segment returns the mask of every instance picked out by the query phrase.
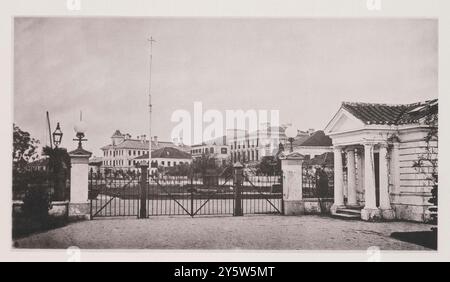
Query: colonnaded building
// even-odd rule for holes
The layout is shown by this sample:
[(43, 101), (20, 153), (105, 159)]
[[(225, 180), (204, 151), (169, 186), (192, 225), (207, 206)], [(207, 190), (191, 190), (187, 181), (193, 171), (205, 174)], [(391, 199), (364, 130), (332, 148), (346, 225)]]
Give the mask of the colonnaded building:
[[(437, 185), (437, 168), (438, 152), (437, 125), (438, 99), (410, 104), (395, 105), (364, 103), (344, 103), (326, 127), (324, 132), (331, 138), (334, 152), (334, 204), (331, 211), (334, 215), (359, 212), (363, 220), (388, 219), (398, 219), (425, 222), (429, 220), (429, 201), (433, 185)], [(344, 185), (344, 172), (348, 175)], [(346, 165), (346, 171), (342, 168)]]

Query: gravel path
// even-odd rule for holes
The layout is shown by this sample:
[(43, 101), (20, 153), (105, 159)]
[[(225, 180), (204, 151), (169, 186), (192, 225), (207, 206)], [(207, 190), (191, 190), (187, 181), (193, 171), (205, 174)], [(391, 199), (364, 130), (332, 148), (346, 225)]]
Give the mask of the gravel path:
[(374, 246), (384, 250), (429, 250), (420, 246), (396, 240), (390, 237), (391, 232), (423, 231), (431, 229), (429, 225), (404, 222), (378, 223), (373, 223), (358, 221), (348, 221), (326, 217), (312, 216), (290, 217), (286, 216), (204, 217), (191, 218), (187, 216), (181, 217), (152, 217), (146, 220), (128, 219), (99, 219), (71, 224), (65, 227), (20, 239), (15, 241), (15, 247), (22, 248), (59, 249), (74, 246), (84, 249), (219, 249), (227, 250), (234, 249), (285, 250), (364, 250)]

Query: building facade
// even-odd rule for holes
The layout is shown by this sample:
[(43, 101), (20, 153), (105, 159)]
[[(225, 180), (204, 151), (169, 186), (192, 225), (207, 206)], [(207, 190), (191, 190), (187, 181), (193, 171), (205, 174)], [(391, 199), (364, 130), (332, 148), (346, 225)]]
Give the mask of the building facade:
[(323, 130), (319, 130), (310, 135), (295, 142), (293, 148), (294, 152), (300, 153), (302, 155), (308, 160), (313, 159), (317, 156), (320, 156), (326, 153), (333, 153), (332, 139), (326, 135)]
[[(185, 152), (179, 149), (172, 147), (165, 147), (152, 151), (152, 163), (150, 171), (151, 173), (156, 171), (159, 168), (168, 168), (175, 167), (181, 165), (188, 165), (192, 163), (192, 158), (191, 154)], [(135, 158), (132, 162), (135, 167), (142, 165), (148, 165), (148, 161), (149, 157), (148, 153), (141, 156)]]
[(191, 154), (193, 159), (200, 158), (205, 155), (216, 160), (216, 165), (219, 166), (226, 165), (230, 159), (230, 147), (227, 143), (227, 138), (228, 137), (224, 136), (219, 138), (199, 144), (191, 146)]
[(128, 134), (122, 134), (118, 129), (111, 137), (111, 144), (108, 145), (101, 148), (103, 153), (102, 160), (102, 168), (117, 169), (121, 169), (125, 170), (134, 168), (135, 164), (134, 160), (139, 157), (146, 155), (148, 156), (150, 142), (152, 142), (152, 152), (163, 148), (176, 148), (183, 152), (190, 152), (190, 147), (181, 143), (167, 142), (163, 142), (159, 141), (157, 135), (149, 140), (143, 135), (133, 138)]
[[(290, 148), (291, 145), (285, 133), (286, 129), (289, 125), (275, 126), (266, 125), (254, 132), (240, 131), (234, 132), (233, 137), (229, 138), (230, 154), (231, 161), (234, 163), (238, 161), (245, 164), (258, 162), (263, 158), (269, 156), (275, 157), (280, 150), (280, 144), (286, 149)], [(313, 131), (312, 129), (306, 132), (300, 131), (294, 141), (294, 143), (305, 139), (310, 136)]]
[[(361, 219), (366, 220), (382, 219), (387, 220), (398, 219), (425, 222), (430, 219), (429, 206), (430, 193), (433, 186), (433, 174), (437, 173), (437, 123), (438, 99), (429, 101), (404, 105), (396, 105), (357, 103), (343, 103), (339, 110), (326, 127), (325, 132), (332, 139), (334, 154), (334, 203), (332, 211), (335, 215), (344, 214), (349, 209), (361, 209)], [(345, 160), (347, 166), (347, 185), (343, 180), (343, 164)], [(417, 165), (423, 157), (428, 158), (428, 162), (424, 162), (422, 167)], [(436, 130), (435, 137), (429, 135)], [(433, 118), (436, 123), (429, 123)]]

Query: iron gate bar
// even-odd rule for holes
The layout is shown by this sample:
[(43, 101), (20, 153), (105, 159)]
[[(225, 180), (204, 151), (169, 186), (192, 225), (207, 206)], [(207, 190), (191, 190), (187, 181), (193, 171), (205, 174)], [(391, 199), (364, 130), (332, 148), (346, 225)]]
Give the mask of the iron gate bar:
[[(186, 213), (192, 217), (194, 216), (190, 213), (190, 212), (186, 210), (184, 206), (178, 202), (174, 196), (167, 190), (163, 187), (155, 177), (151, 176), (158, 186), (164, 190), (169, 196), (170, 197), (183, 209)], [(166, 202), (165, 204), (165, 209), (166, 207)]]
[[(105, 203), (92, 217), (94, 217), (98, 215), (101, 212), (115, 199), (119, 196), (121, 195), (116, 193), (117, 194), (112, 193), (112, 198)], [(128, 186), (128, 185), (134, 181), (134, 179), (131, 179), (129, 182), (119, 189), (123, 189)], [(91, 201), (91, 207), (92, 205), (92, 199)], [(112, 183), (111, 181), (110, 185)], [(105, 185), (106, 187), (106, 182)], [(111, 187), (110, 189), (112, 189)], [(114, 187), (113, 189), (115, 189)], [(105, 190), (107, 190), (106, 188)], [(111, 212), (110, 213), (111, 215)]]
[[(193, 218), (196, 214), (197, 215), (198, 212), (211, 200), (212, 196), (218, 194), (218, 193), (217, 189), (215, 192), (209, 194), (206, 201), (200, 206), (192, 216)], [(227, 182), (231, 179), (233, 178), (231, 177), (230, 177), (222, 184), (217, 186), (219, 187), (227, 184)], [(193, 202), (193, 197), (192, 200)], [(192, 208), (192, 205), (191, 206)]]
[(262, 195), (267, 202), (269, 202), (269, 203), (277, 212), (281, 214), (281, 211), (271, 202), (269, 198), (267, 198), (265, 194), (258, 190), (255, 185), (251, 182), (247, 174), (244, 174), (245, 179), (249, 182), (255, 191)]

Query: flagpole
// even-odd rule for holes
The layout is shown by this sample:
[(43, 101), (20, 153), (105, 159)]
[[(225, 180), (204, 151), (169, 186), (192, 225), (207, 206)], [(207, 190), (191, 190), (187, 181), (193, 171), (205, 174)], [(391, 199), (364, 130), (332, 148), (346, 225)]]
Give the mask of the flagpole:
[(149, 173), (151, 173), (151, 168), (152, 158), (151, 154), (152, 150), (152, 99), (151, 88), (152, 82), (151, 84), (152, 74), (152, 56), (153, 42), (157, 42), (152, 38), (154, 37), (149, 37), (151, 38), (147, 40), (150, 42), (150, 52), (149, 73), (149, 156), (148, 161), (149, 169)]

